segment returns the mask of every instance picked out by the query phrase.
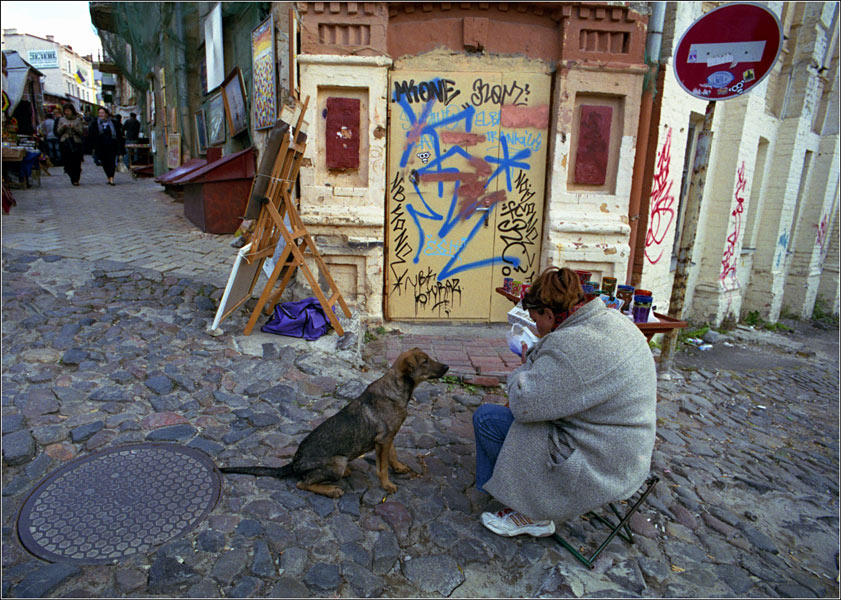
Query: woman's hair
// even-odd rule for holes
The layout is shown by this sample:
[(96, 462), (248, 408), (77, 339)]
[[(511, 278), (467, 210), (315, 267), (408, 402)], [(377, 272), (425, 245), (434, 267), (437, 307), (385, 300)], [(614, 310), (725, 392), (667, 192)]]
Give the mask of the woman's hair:
[(68, 102), (69, 103), (64, 103), (62, 106), (62, 114), (65, 110), (70, 109), (73, 115), (77, 115), (76, 109), (75, 108), (73, 104)]
[(98, 110), (101, 110), (105, 112), (106, 114), (106, 115), (110, 116), (111, 113), (110, 112), (107, 108), (103, 107), (99, 107)]
[(578, 275), (572, 270), (568, 268), (549, 267), (534, 281), (522, 301), (523, 308), (527, 310), (532, 309), (538, 310), (542, 313), (544, 308), (550, 308), (556, 315), (569, 310), (574, 305), (584, 300), (584, 295)]

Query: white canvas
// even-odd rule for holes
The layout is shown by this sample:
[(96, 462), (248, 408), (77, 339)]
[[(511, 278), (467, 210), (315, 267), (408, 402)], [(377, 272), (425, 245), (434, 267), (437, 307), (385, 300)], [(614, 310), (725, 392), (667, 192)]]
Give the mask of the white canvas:
[(207, 64), (207, 81), (208, 91), (212, 90), (221, 84), (224, 80), (225, 76), (223, 52), (222, 21), (222, 9), (221, 2), (218, 2), (208, 15), (204, 24), (206, 60)]

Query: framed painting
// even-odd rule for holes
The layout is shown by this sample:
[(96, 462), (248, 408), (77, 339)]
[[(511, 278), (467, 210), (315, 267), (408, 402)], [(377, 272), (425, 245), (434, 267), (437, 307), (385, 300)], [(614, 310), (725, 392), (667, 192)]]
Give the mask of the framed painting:
[(208, 139), (208, 144), (212, 146), (224, 143), (226, 137), (225, 130), (225, 110), (224, 101), (221, 93), (218, 93), (208, 101), (206, 115), (206, 120)]
[(289, 10), (289, 27), (288, 38), (290, 42), (289, 45), (289, 93), (294, 99), (299, 99), (299, 94), (297, 76), (297, 55), (296, 50), (300, 35), (300, 23), (296, 11), (290, 7)]
[(235, 136), (243, 131), (247, 129), (247, 110), (245, 100), (245, 89), (240, 69), (237, 66), (228, 76), (222, 84), (222, 95), (227, 116), (227, 121), (231, 136)]
[(197, 145), (198, 154), (206, 154), (207, 144), (207, 130), (205, 124), (205, 111), (200, 109), (194, 113), (195, 133), (196, 131), (195, 137)]
[(171, 169), (178, 168), (181, 164), (181, 133), (170, 133), (167, 137), (167, 167)]
[(251, 296), (260, 274), (263, 259), (255, 260), (249, 264), (245, 259), (251, 248), (251, 242), (239, 249), (224, 292), (219, 304), (211, 329), (216, 331), (222, 321), (232, 314), (236, 309), (244, 304)]
[(252, 68), (252, 108), (254, 113), (253, 120), (255, 129), (260, 130), (270, 128), (274, 125), (277, 117), (276, 71), (274, 21), (272, 15), (267, 20), (256, 27), (251, 34)]

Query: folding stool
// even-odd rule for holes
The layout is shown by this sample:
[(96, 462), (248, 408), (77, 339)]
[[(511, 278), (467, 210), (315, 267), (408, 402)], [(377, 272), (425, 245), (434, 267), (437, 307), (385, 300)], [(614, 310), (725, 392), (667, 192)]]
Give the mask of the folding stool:
[(637, 510), (652, 491), (659, 480), (658, 476), (652, 474), (637, 493), (642, 492), (639, 498), (623, 516), (619, 512), (613, 503), (608, 503), (608, 507), (620, 521), (615, 524), (609, 516), (602, 516), (590, 511), (584, 516), (610, 527), (610, 534), (588, 558), (556, 532), (552, 536), (578, 560), (590, 569), (594, 568), (596, 559), (617, 534), (632, 545), (634, 541), (628, 523), (631, 517)]

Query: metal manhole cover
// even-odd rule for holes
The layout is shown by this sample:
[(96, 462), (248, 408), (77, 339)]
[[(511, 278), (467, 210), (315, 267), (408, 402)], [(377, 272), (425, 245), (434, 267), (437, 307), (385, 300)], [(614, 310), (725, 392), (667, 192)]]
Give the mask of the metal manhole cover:
[(18, 534), (25, 548), (44, 560), (88, 564), (112, 563), (125, 556), (146, 551), (190, 530), (205, 518), (218, 501), (221, 487), (221, 474), (213, 462), (200, 451), (176, 444), (145, 443), (108, 449), (70, 462), (53, 473), (37, 485), (25, 502), (18, 517)]

